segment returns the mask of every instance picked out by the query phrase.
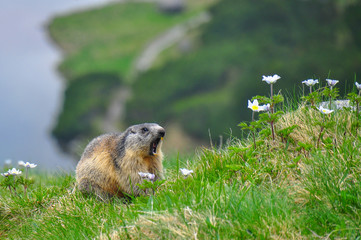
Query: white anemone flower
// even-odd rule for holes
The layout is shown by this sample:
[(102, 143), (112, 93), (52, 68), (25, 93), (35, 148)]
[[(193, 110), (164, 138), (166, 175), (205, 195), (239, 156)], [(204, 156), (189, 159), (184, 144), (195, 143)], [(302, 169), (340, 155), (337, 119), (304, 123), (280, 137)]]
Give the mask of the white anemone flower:
[(152, 180), (150, 181), (154, 180), (155, 176), (154, 174), (150, 173), (138, 172), (138, 173), (140, 176), (141, 177), (145, 179)]
[(313, 86), (318, 83), (319, 83), (318, 80), (319, 79), (310, 79), (302, 81), (302, 83), (307, 85), (308, 86)]
[(263, 111), (260, 107), (258, 103), (258, 101), (256, 98), (255, 101), (254, 99), (252, 103), (249, 99), (248, 102), (248, 108), (255, 112)]
[(34, 168), (38, 165), (36, 164), (27, 162), (21, 161), (20, 162), (19, 160), (18, 165), (23, 166), (27, 168)]
[(267, 76), (263, 75), (263, 77), (262, 81), (264, 81), (268, 83), (269, 84), (274, 84), (277, 80), (281, 78), (279, 75), (275, 74), (272, 76)]
[(193, 170), (189, 170), (185, 168), (180, 168), (180, 170), (182, 174), (182, 175), (187, 176), (191, 174), (192, 172), (193, 174)]
[(330, 110), (322, 107), (321, 105), (318, 109), (321, 113), (325, 114), (329, 114), (333, 112), (335, 110)]
[(336, 85), (336, 84), (340, 81), (331, 79), (326, 79), (326, 81), (327, 81), (329, 86), (332, 87)]
[(23, 172), (19, 170), (18, 170), (15, 168), (12, 169), (7, 172), (11, 175), (16, 176), (21, 174)]
[(253, 111), (257, 112), (264, 111), (270, 111), (270, 104), (260, 106), (258, 101), (256, 98), (252, 103), (249, 99), (248, 102), (248, 108), (249, 108)]
[(357, 82), (355, 82), (355, 84), (358, 90), (361, 90), (361, 84), (360, 84)]

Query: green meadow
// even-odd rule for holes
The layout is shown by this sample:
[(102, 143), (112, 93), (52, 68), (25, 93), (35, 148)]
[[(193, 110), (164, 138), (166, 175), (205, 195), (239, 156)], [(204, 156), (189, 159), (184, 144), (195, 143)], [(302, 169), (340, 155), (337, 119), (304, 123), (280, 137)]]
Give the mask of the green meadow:
[[(189, 1), (187, 9), (180, 14), (161, 14), (153, 4), (141, 2), (114, 3), (95, 9), (55, 17), (48, 26), (51, 37), (64, 53), (64, 59), (58, 68), (66, 80), (64, 104), (52, 133), (66, 150), (75, 141), (79, 147), (100, 132), (110, 104), (121, 89), (129, 90), (133, 95), (124, 101), (125, 115), (120, 125), (130, 125), (136, 122), (176, 123), (183, 132), (196, 140), (211, 142), (210, 147), (198, 147), (195, 154), (189, 155), (183, 151), (176, 154), (164, 151), (165, 180), (160, 182), (145, 182), (145, 186), (154, 189), (139, 197), (130, 196), (130, 201), (116, 198), (104, 203), (94, 196), (84, 196), (76, 189), (75, 173), (49, 172), (17, 166), (4, 166), (0, 180), (0, 239), (361, 239), (361, 118), (359, 113), (361, 86), (355, 84), (361, 59), (359, 21), (361, 5), (358, 1), (294, 1), (204, 0)], [(158, 57), (150, 70), (137, 76), (132, 75), (135, 61), (150, 41), (171, 28), (186, 21), (204, 11), (208, 11), (212, 17), (210, 22), (188, 33), (185, 37), (191, 39), (194, 45), (189, 51), (181, 52), (176, 45), (164, 50)], [(282, 78), (270, 88), (260, 77), (270, 71), (279, 73)], [(330, 86), (322, 79), (327, 77), (341, 80), (336, 86)], [(308, 77), (321, 78), (317, 86), (313, 81), (300, 83)], [(180, 168), (192, 170), (191, 174), (184, 176)], [(16, 171), (6, 172), (13, 167), (22, 171), (18, 177)]]
[[(348, 95), (350, 102), (348, 106), (336, 109), (337, 88), (325, 86), (303, 97), (286, 101), (278, 94), (271, 97), (257, 96), (260, 105), (252, 109), (260, 109), (269, 102), (272, 110), (265, 112), (253, 112), (249, 108), (249, 114), (253, 114), (254, 120), (239, 125), (244, 129), (246, 125), (251, 130), (244, 130), (242, 138), (231, 138), (222, 146), (199, 149), (198, 153), (191, 157), (166, 156), (164, 162), (166, 180), (155, 187), (154, 193), (135, 198), (126, 203), (121, 199), (114, 199), (106, 204), (95, 197), (84, 196), (75, 189), (75, 176), (71, 174), (37, 172), (36, 169), (30, 169), (28, 187), (25, 194), (21, 181), (10, 191), (3, 178), (0, 198), (0, 237), (6, 239), (319, 239), (359, 239), (361, 234), (361, 156), (360, 118), (357, 110), (361, 99), (356, 92)], [(330, 95), (331, 107), (325, 108), (316, 108), (322, 99), (327, 100)], [(187, 176), (182, 175), (180, 168), (190, 169), (194, 172)], [(17, 176), (7, 176), (11, 181), (24, 178)], [(271, 133), (271, 120), (275, 131), (274, 140)]]

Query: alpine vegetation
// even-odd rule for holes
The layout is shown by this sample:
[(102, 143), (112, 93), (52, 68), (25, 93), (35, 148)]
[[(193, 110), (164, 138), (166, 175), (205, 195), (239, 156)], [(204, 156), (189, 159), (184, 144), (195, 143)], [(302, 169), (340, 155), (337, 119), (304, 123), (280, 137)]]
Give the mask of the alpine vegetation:
[[(157, 179), (157, 172), (151, 172), (144, 168), (134, 171), (137, 182), (128, 183), (136, 192), (129, 190), (128, 199), (114, 198), (105, 202), (94, 196), (85, 195), (74, 188), (76, 180), (73, 175), (57, 176), (40, 173), (32, 175), (37, 181), (28, 182), (28, 170), (37, 165), (26, 162), (19, 162), (20, 168), (3, 169), (0, 193), (0, 235), (10, 239), (13, 235), (21, 239), (138, 239), (307, 239), (357, 239), (361, 234), (361, 147), (359, 107), (361, 103), (360, 86), (355, 80), (354, 90), (339, 99), (337, 80), (326, 79), (322, 87), (318, 80), (310, 79), (298, 83), (310, 87), (309, 93), (292, 102), (298, 102), (288, 106), (283, 95), (273, 93), (281, 76), (275, 75), (263, 76), (262, 80), (270, 85), (271, 90), (269, 96), (255, 96), (247, 102), (253, 118), (239, 124), (244, 134), (242, 138), (231, 138), (225, 146), (214, 148), (203, 148), (197, 155), (189, 157), (166, 155), (164, 162), (164, 179)], [(145, 154), (155, 156), (161, 152), (158, 146), (163, 140), (164, 132), (145, 144)], [(129, 129), (129, 133), (146, 135), (146, 128)], [(24, 185), (24, 195), (19, 192), (19, 185)], [(341, 106), (339, 102), (344, 100), (348, 103)]]

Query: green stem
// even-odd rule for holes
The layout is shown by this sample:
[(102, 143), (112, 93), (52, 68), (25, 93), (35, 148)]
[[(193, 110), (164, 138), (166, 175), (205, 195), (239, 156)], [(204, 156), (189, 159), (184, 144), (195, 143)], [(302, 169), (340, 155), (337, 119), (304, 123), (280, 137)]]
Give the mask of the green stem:
[(271, 105), (270, 106), (272, 115), (274, 113), (274, 109), (273, 96), (273, 84), (270, 84), (271, 92)]

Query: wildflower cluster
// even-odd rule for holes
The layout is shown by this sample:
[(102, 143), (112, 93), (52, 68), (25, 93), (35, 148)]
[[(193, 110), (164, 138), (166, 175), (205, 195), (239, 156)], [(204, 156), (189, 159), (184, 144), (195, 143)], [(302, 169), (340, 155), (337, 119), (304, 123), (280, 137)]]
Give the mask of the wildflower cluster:
[[(272, 139), (275, 140), (275, 129), (274, 125), (275, 123), (283, 112), (279, 111), (275, 112), (275, 105), (283, 101), (283, 96), (279, 94), (280, 95), (274, 95), (273, 90), (273, 86), (281, 77), (276, 74), (272, 76), (263, 76), (261, 81), (264, 81), (270, 85), (270, 97), (261, 96), (257, 96), (252, 99), (253, 103), (248, 99), (248, 108), (252, 110), (252, 120), (250, 124), (243, 122), (239, 124), (240, 128), (249, 130), (253, 133), (253, 137), (254, 147), (256, 148), (257, 144), (256, 143), (255, 137), (257, 129), (263, 128), (266, 123), (270, 125), (271, 131)], [(255, 121), (255, 112), (267, 112), (259, 115), (259, 120)], [(263, 105), (259, 105), (259, 102), (263, 103)]]
[[(320, 127), (320, 131), (316, 143), (316, 147), (318, 148), (324, 133), (324, 130), (333, 126), (334, 122), (330, 121), (331, 120), (326, 121), (325, 116), (330, 114), (335, 111), (331, 109), (334, 107), (333, 100), (339, 96), (338, 89), (334, 86), (340, 81), (332, 79), (326, 79), (327, 85), (320, 91), (316, 91), (312, 92), (312, 86), (319, 82), (317, 80), (309, 79), (302, 82), (304, 84), (310, 87), (310, 92), (308, 96), (304, 96), (303, 99), (310, 103), (314, 109), (319, 111), (322, 115), (322, 121), (315, 120), (315, 125)], [(321, 103), (321, 98), (328, 98), (328, 102)], [(317, 103), (320, 105), (316, 108)], [(328, 109), (324, 107), (328, 105)], [(338, 108), (337, 103), (335, 108)]]
[[(25, 167), (25, 171), (26, 175), (24, 179), (21, 175), (23, 172), (15, 168), (10, 169), (6, 172), (1, 174), (4, 178), (0, 185), (6, 188), (8, 188), (11, 193), (17, 195), (16, 189), (18, 185), (23, 185), (24, 189), (24, 195), (26, 196), (27, 189), (29, 185), (33, 184), (33, 180), (29, 179), (28, 178), (28, 169), (30, 168), (34, 168), (38, 165), (31, 163), (22, 161), (18, 161), (18, 165), (22, 167)], [(5, 163), (6, 167), (11, 165), (11, 160), (6, 160)]]
[(157, 180), (155, 176), (155, 174), (142, 172), (138, 172), (138, 174), (144, 181), (143, 180), (142, 184), (137, 184), (137, 185), (140, 189), (144, 191), (145, 194), (148, 194), (150, 191), (153, 195), (155, 193), (156, 189), (158, 189), (164, 182), (164, 180)]
[(311, 104), (311, 106), (315, 106), (321, 101), (322, 97), (327, 98), (328, 98), (329, 102), (328, 105), (329, 109), (331, 109), (333, 105), (332, 104), (332, 100), (336, 99), (339, 96), (337, 88), (334, 88), (335, 86), (339, 81), (339, 80), (330, 79), (326, 79), (327, 85), (328, 86), (324, 87), (322, 91), (312, 91), (312, 88), (314, 85), (319, 83), (318, 79), (310, 79), (302, 81), (302, 83), (310, 87), (310, 91), (309, 95), (305, 96), (302, 98)]
[[(139, 172), (138, 171), (138, 175), (144, 180), (142, 184), (137, 184), (137, 186), (147, 194), (149, 193), (149, 191), (153, 194), (155, 193), (156, 189), (157, 189), (166, 181), (164, 180), (156, 180), (155, 175), (151, 173)], [(185, 168), (181, 168), (179, 169), (182, 175), (186, 178), (189, 176), (193, 173), (193, 170), (190, 170)]]
[[(338, 89), (336, 86), (340, 80), (326, 79), (325, 87), (314, 90), (314, 86), (320, 83), (318, 79), (308, 79), (301, 82), (303, 84), (309, 87), (309, 94), (303, 97), (304, 100), (310, 104), (312, 108), (320, 112), (322, 117), (319, 122), (316, 118), (314, 121), (314, 125), (319, 126), (320, 130), (318, 137), (315, 138), (316, 142), (315, 146), (318, 147), (326, 130), (334, 125), (335, 122), (326, 116), (332, 114), (335, 110), (350, 106), (352, 103), (356, 117), (356, 121), (351, 125), (357, 130), (360, 126), (361, 118), (359, 115), (359, 107), (361, 103), (361, 84), (354, 82), (359, 94), (353, 93), (348, 94), (348, 100), (335, 100), (339, 96)], [(271, 89), (270, 97), (260, 96), (256, 96), (249, 100), (248, 101), (248, 108), (252, 110), (252, 121), (249, 123), (243, 122), (239, 124), (240, 128), (249, 130), (253, 138), (253, 144), (255, 148), (257, 147), (256, 138), (256, 133), (259, 129), (263, 129), (259, 132), (261, 136), (266, 137), (270, 136), (274, 142), (276, 135), (286, 144), (288, 144), (291, 132), (299, 126), (295, 125), (276, 131), (275, 127), (275, 123), (279, 120), (283, 113), (282, 111), (276, 111), (276, 105), (284, 100), (282, 94), (274, 95), (273, 90), (273, 86), (281, 77), (277, 75), (272, 76), (263, 76), (262, 80), (269, 84)], [(255, 113), (259, 113), (259, 119), (255, 120)], [(266, 124), (270, 126), (269, 128), (265, 128)]]

